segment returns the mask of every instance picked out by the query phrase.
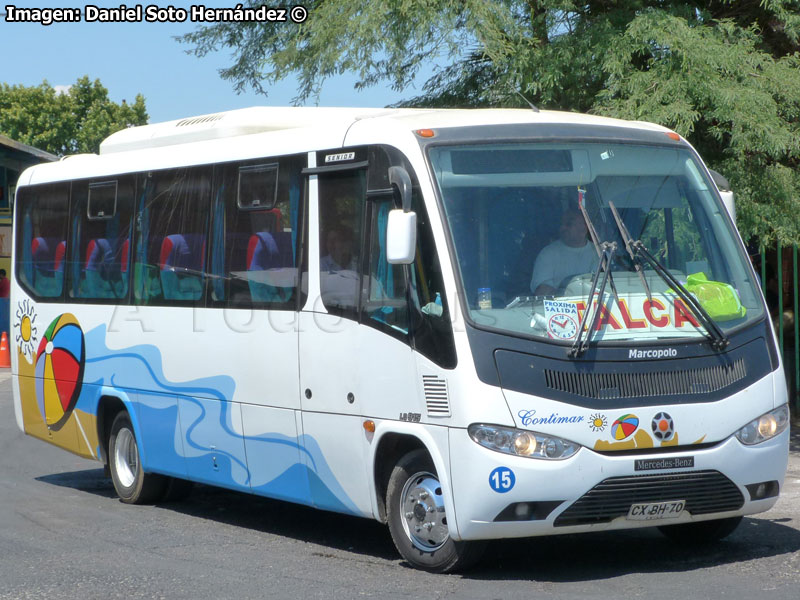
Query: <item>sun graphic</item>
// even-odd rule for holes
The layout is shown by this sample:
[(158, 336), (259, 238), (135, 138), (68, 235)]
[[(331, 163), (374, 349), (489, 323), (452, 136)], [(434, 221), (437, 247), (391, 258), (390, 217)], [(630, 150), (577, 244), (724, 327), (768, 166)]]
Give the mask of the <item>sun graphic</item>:
[(30, 361), (36, 348), (38, 328), (36, 324), (37, 315), (36, 315), (33, 303), (26, 299), (18, 304), (15, 316), (14, 329), (16, 343), (23, 355)]
[(589, 423), (590, 428), (595, 432), (602, 432), (607, 426), (607, 419), (605, 415), (598, 413), (590, 416)]

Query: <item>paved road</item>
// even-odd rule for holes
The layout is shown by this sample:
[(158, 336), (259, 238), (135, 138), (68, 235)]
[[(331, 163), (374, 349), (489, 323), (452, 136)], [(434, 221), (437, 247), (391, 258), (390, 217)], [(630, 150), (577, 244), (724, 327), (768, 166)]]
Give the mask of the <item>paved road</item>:
[(21, 434), (15, 424), (7, 371), (0, 371), (0, 598), (62, 599), (167, 598), (200, 600), (234, 598), (478, 598), (482, 599), (579, 598), (783, 598), (795, 600), (800, 596), (800, 435), (794, 435), (791, 467), (784, 494), (772, 511), (746, 520), (729, 539), (710, 549), (685, 549), (672, 545), (653, 530), (582, 535), (493, 543), (481, 565), (466, 575), (432, 575), (409, 569), (396, 554), (386, 528), (377, 523), (200, 486), (182, 503), (139, 507), (120, 504), (98, 463), (81, 459)]

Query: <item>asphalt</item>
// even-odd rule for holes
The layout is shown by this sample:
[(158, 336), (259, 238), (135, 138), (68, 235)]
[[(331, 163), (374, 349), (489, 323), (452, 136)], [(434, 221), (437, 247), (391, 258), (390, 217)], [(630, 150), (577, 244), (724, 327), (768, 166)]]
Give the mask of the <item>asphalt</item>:
[(360, 597), (381, 599), (482, 600), (488, 598), (562, 600), (606, 600), (611, 597), (661, 600), (665, 595), (694, 598), (797, 600), (800, 587), (800, 423), (791, 434), (789, 467), (780, 498), (771, 510), (746, 518), (735, 533), (712, 547), (673, 545), (653, 528), (496, 541), (489, 544), (483, 560), (466, 574), (434, 575), (409, 568), (395, 550), (386, 527), (376, 522), (206, 486), (196, 486), (189, 497), (179, 502), (134, 507), (120, 503), (100, 465), (22, 435), (14, 422), (9, 369), (0, 370), (0, 600), (32, 598), (101, 600), (170, 598), (176, 600), (296, 598), (335, 600)]

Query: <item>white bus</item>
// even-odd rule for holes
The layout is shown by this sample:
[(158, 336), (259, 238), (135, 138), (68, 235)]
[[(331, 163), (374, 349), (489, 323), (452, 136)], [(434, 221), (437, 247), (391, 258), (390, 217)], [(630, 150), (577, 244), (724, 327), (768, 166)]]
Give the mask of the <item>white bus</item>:
[(484, 540), (654, 526), (676, 541), (712, 541), (731, 533), (745, 515), (766, 511), (777, 501), (787, 467), (789, 410), (781, 360), (755, 273), (706, 167), (684, 138), (659, 126), (564, 113), (527, 110), (394, 110), (303, 108), (254, 108), (129, 129), (108, 137), (97, 155), (80, 155), (28, 169), (20, 177), (15, 205), (12, 297), (12, 365), (16, 422), (26, 433), (107, 465), (119, 498), (130, 504), (177, 498), (195, 481), (386, 522), (400, 554), (415, 567), (440, 572), (464, 568), (479, 557)]

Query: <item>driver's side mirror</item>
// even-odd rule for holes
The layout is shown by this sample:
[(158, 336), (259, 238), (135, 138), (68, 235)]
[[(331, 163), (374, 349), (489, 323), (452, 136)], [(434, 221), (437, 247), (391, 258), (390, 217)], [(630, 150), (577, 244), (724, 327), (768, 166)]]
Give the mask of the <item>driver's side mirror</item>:
[(411, 204), (412, 184), (408, 173), (403, 167), (389, 167), (389, 181), (392, 186), (396, 186), (400, 194), (402, 209), (391, 210), (388, 215), (386, 242), (387, 261), (391, 264), (409, 264), (413, 262), (416, 250), (417, 217), (415, 212), (411, 211)]
[(721, 197), (723, 203), (735, 224), (736, 221), (736, 214), (734, 193), (727, 179), (715, 170), (709, 168), (709, 171)]

